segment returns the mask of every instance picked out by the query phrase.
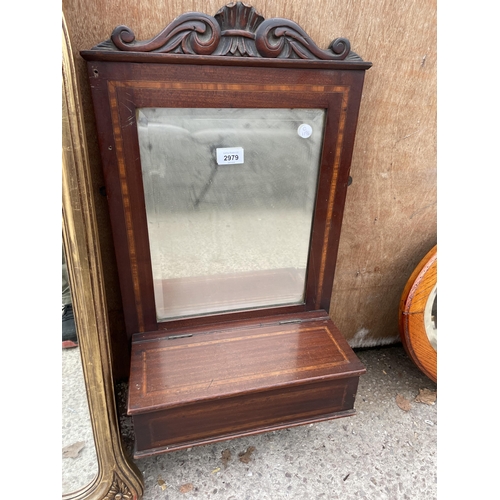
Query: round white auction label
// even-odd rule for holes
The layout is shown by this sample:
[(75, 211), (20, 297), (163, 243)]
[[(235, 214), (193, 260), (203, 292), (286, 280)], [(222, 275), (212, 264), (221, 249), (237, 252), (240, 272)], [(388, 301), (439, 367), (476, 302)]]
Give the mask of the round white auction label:
[(312, 127), (308, 124), (301, 124), (298, 128), (297, 132), (300, 137), (305, 138), (309, 138), (312, 134)]

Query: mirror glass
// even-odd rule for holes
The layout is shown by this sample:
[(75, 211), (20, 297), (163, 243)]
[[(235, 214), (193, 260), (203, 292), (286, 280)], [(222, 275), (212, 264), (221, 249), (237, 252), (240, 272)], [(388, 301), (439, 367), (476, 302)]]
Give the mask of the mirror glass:
[(322, 109), (142, 108), (136, 111), (155, 293), (157, 320), (220, 312), (302, 303), (304, 299), (305, 279), (326, 112)]
[(424, 321), (425, 331), (428, 339), (431, 345), (436, 352), (437, 350), (437, 283), (431, 292), (427, 300), (426, 305), (424, 312)]
[[(66, 494), (74, 492), (88, 485), (97, 475), (98, 469), (96, 452), (88, 405), (80, 352), (72, 308), (66, 263), (63, 250), (62, 281), (63, 324), (62, 374), (62, 493)], [(74, 327), (75, 334), (72, 333)]]

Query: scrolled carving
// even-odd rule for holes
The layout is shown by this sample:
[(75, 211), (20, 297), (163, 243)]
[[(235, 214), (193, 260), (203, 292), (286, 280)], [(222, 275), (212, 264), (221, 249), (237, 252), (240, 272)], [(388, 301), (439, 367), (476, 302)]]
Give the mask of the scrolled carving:
[(178, 17), (152, 39), (144, 41), (136, 41), (135, 36), (131, 29), (125, 26), (115, 28), (109, 40), (96, 46), (95, 50), (164, 53), (237, 57), (339, 61), (363, 61), (360, 57), (350, 50), (350, 42), (344, 38), (336, 38), (326, 50), (320, 49), (302, 28), (294, 22), (286, 19), (274, 18), (267, 20), (253, 7), (240, 2), (235, 2), (222, 7), (213, 17), (202, 13), (187, 13)]
[[(333, 53), (339, 55), (339, 57), (344, 58), (350, 53), (350, 43), (348, 39), (340, 37), (330, 42), (329, 48)], [(326, 51), (320, 51), (324, 53)]]
[(350, 51), (350, 42), (344, 38), (338, 38), (330, 44), (330, 51), (320, 49), (300, 26), (292, 21), (284, 19), (269, 19), (261, 24), (256, 33), (256, 43), (257, 49), (263, 57), (278, 58), (292, 58), (311, 59), (334, 60), (342, 60), (346, 58)]
[(135, 35), (129, 27), (119, 26), (112, 31), (111, 40), (118, 49), (123, 51), (146, 52), (176, 53), (206, 55), (212, 54), (219, 44), (221, 33), (219, 25), (213, 17), (200, 13), (187, 13), (178, 17), (156, 36), (150, 40), (140, 42), (135, 40)]

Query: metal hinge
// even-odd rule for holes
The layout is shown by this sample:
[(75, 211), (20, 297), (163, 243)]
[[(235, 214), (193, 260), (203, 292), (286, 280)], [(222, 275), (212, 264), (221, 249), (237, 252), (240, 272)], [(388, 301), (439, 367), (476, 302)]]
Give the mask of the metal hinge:
[(176, 339), (192, 337), (193, 336), (192, 332), (191, 334), (185, 334), (169, 336), (168, 335), (167, 340), (172, 340)]
[(305, 320), (301, 319), (289, 319), (291, 320), (287, 320), (279, 321), (278, 323), (279, 325), (288, 324), (297, 323), (301, 323)]

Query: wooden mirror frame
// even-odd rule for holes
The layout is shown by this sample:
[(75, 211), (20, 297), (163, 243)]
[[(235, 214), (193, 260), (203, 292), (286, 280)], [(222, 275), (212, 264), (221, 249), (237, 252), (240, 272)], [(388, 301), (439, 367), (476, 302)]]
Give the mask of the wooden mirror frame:
[[(329, 317), (330, 304), (341, 226), (365, 71), (372, 66), (351, 50), (349, 40), (337, 37), (326, 50), (320, 49), (296, 22), (279, 18), (265, 19), (252, 7), (236, 1), (221, 8), (213, 17), (199, 12), (181, 14), (151, 40), (137, 41), (130, 27), (115, 27), (110, 39), (79, 53), (86, 61), (93, 103), (122, 298), (126, 334), (132, 346), (129, 385), (128, 414), (134, 416), (135, 458), (295, 425), (352, 415), (358, 379), (366, 370)], [(157, 313), (138, 129), (137, 112), (143, 108), (324, 109), (325, 117), (302, 300), (267, 305), (264, 300), (251, 307), (205, 310), (166, 316)], [(230, 344), (224, 382), (214, 382), (221, 373), (217, 357), (210, 348), (218, 343)], [(188, 338), (220, 331), (232, 339), (229, 343), (223, 338), (207, 342), (202, 354), (192, 352), (200, 346)], [(239, 359), (248, 351), (247, 340), (257, 338), (259, 345), (247, 359), (245, 374), (240, 373)], [(158, 386), (149, 381), (171, 377), (188, 382), (169, 392), (168, 384)], [(203, 380), (194, 382), (188, 377), (178, 376), (182, 369), (188, 374), (200, 374)], [(172, 342), (185, 353), (185, 358), (177, 351), (170, 357)], [(239, 337), (233, 333), (247, 327), (252, 333)], [(190, 360), (181, 367), (175, 365), (178, 359)], [(262, 364), (262, 352), (271, 354)], [(203, 359), (203, 370), (194, 365)], [(239, 383), (250, 378), (251, 384)]]
[(77, 88), (75, 68), (64, 15), (62, 21), (62, 96), (63, 102), (62, 125), (63, 138), (62, 159), (62, 212), (63, 238), (66, 255), (76, 324), (79, 335), (79, 346), (96, 451), (98, 471), (94, 480), (82, 489), (63, 495), (64, 500), (114, 500), (118, 498), (129, 500), (142, 498), (143, 486), (141, 473), (126, 456), (122, 447), (115, 402), (107, 312), (103, 287), (102, 267), (99, 249), (95, 210), (90, 191), (91, 182), (80, 100)]
[[(426, 329), (427, 316), (427, 307), (432, 293), (436, 291), (437, 281), (437, 244), (421, 260), (409, 278), (401, 297), (399, 308), (399, 323), (400, 337), (406, 352), (419, 369), (433, 381), (437, 383), (437, 350), (430, 342)], [(430, 309), (428, 314), (430, 318)]]
[[(327, 50), (320, 49), (295, 22), (279, 18), (265, 19), (252, 7), (239, 1), (222, 7), (213, 17), (199, 12), (182, 14), (151, 40), (137, 41), (131, 29), (125, 26), (116, 27), (108, 40), (80, 53), (86, 61), (93, 101), (120, 281), (125, 323), (128, 339), (134, 334), (265, 316), (322, 310), (329, 311), (341, 226), (365, 71), (372, 66), (351, 50), (350, 41), (344, 38), (334, 39)], [(272, 307), (261, 307), (198, 316), (194, 315), (164, 320), (157, 320), (141, 165), (135, 111), (143, 107), (206, 108), (318, 108), (327, 110), (306, 276), (304, 303)]]

